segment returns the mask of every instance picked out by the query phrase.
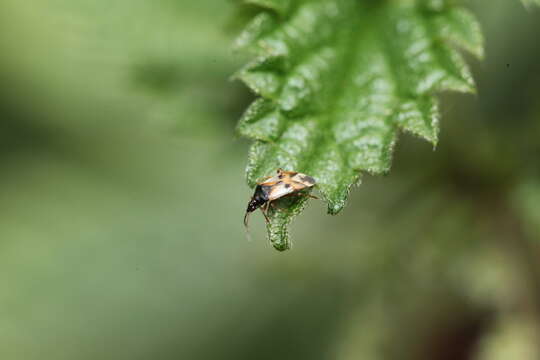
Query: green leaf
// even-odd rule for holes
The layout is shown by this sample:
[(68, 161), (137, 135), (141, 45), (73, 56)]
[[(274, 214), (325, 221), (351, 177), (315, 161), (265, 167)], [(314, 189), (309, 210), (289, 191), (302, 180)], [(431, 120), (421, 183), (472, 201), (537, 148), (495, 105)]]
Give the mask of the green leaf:
[[(358, 183), (362, 170), (377, 175), (390, 169), (393, 148), (401, 129), (437, 144), (439, 128), (439, 109), (435, 95), (444, 90), (474, 93), (474, 82), (458, 48), (468, 51), (479, 58), (483, 57), (483, 40), (479, 26), (473, 15), (466, 10), (443, 1), (418, 0), (414, 1), (320, 0), (304, 1), (252, 0), (248, 2), (261, 5), (261, 11), (238, 38), (235, 45), (253, 52), (256, 58), (235, 75), (260, 96), (248, 109), (238, 125), (238, 133), (255, 141), (250, 150), (247, 171), (247, 183), (253, 187), (259, 179), (274, 173), (277, 168), (298, 171), (311, 175), (316, 179), (318, 189), (328, 204), (328, 212), (335, 215), (343, 208), (352, 185)], [(269, 215), (271, 220), (267, 227), (270, 240), (280, 251), (289, 247), (287, 225), (306, 206), (306, 198), (298, 197), (276, 202)]]

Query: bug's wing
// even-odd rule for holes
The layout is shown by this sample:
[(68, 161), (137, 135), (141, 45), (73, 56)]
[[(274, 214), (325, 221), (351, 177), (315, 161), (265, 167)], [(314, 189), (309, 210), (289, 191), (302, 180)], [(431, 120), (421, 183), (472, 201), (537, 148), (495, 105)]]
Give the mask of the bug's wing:
[(291, 171), (287, 171), (280, 169), (279, 171), (278, 169), (278, 174), (281, 175), (283, 176), (281, 177), (292, 177), (299, 173), (297, 172)]
[(294, 191), (299, 191), (309, 187), (304, 184), (299, 182), (291, 181), (290, 184)]
[(263, 178), (257, 183), (260, 184), (266, 182), (270, 179), (272, 178), (272, 176), (268, 176)]
[(272, 176), (274, 177), (269, 177), (264, 179), (260, 182), (258, 184), (262, 186), (272, 186), (276, 184), (276, 183), (280, 181), (280, 178), (277, 176)]
[(291, 179), (293, 182), (304, 185), (304, 189), (306, 187), (311, 187), (315, 185), (315, 179), (311, 176), (300, 173), (296, 173)]
[(288, 184), (283, 182), (273, 186), (269, 189), (268, 196), (268, 200), (270, 201), (275, 200), (291, 193), (295, 191), (297, 191), (296, 190), (292, 184)]

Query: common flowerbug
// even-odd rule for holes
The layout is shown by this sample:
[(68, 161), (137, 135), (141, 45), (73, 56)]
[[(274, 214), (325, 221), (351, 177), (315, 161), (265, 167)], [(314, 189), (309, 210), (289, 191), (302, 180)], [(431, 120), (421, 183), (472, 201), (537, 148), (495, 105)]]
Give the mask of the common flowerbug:
[[(273, 201), (288, 195), (303, 195), (297, 192), (312, 187), (316, 184), (315, 178), (302, 173), (291, 171), (285, 171), (279, 167), (276, 176), (270, 176), (257, 183), (254, 193), (247, 207), (244, 219), (244, 225), (248, 228), (248, 220), (249, 214), (259, 208), (261, 209), (267, 223), (270, 221), (266, 213)], [(317, 199), (317, 197), (306, 193), (305, 196)]]

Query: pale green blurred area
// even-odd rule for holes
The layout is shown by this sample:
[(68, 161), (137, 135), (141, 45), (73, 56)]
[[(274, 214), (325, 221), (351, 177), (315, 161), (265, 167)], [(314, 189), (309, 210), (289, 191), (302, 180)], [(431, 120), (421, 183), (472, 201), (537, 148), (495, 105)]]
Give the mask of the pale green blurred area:
[(252, 216), (252, 242), (246, 240), (241, 218), (250, 194), (244, 179), (248, 142), (234, 137), (234, 124), (253, 96), (240, 84), (227, 81), (246, 58), (228, 50), (237, 27), (233, 2), (164, 0), (148, 1), (59, 0), (33, 1), (3, 0), (0, 9), (0, 359), (471, 359), (540, 359), (540, 264), (538, 260), (540, 233), (540, 42), (540, 11), (525, 11), (518, 1), (474, 2), (487, 37), (487, 60), (472, 63), (480, 95), (444, 97), (443, 138), (435, 152), (426, 144), (405, 134), (396, 150), (394, 169), (387, 177), (369, 178), (353, 191), (349, 206), (337, 217), (326, 216), (324, 204), (315, 201), (293, 225), (293, 250), (279, 254), (265, 241), (262, 218)]

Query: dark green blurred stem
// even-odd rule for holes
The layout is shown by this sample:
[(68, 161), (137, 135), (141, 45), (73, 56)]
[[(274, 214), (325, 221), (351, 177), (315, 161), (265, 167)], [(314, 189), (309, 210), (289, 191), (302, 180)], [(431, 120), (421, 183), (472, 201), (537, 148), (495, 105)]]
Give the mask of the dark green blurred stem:
[[(528, 236), (523, 221), (518, 215), (513, 212), (511, 207), (504, 201), (489, 209), (484, 208), (482, 213), (483, 219), (487, 224), (493, 233), (493, 244), (500, 248), (501, 252), (507, 259), (518, 279), (522, 280), (518, 285), (516, 293), (513, 300), (512, 308), (508, 310), (524, 314), (528, 318), (534, 319), (537, 329), (540, 329), (540, 273), (539, 250), (536, 241)], [(540, 334), (535, 344), (539, 353), (540, 351)]]

